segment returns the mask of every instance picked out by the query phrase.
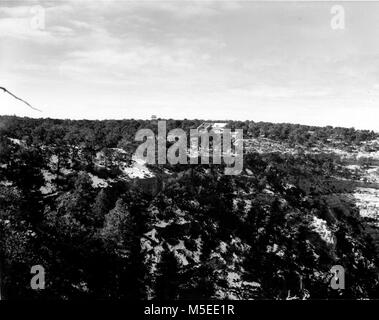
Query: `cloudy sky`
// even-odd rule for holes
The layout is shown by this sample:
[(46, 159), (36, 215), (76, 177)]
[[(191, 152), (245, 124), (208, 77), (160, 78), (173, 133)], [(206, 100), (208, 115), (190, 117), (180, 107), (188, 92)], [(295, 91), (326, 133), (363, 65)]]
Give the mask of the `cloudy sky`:
[[(42, 109), (42, 113), (35, 112), (0, 91), (0, 114), (13, 114), (37, 117), (105, 119), (148, 118), (153, 114), (165, 118), (179, 118), (233, 119), (342, 126), (379, 130), (379, 2), (342, 2), (345, 12), (345, 30), (334, 30), (330, 27), (332, 2), (224, 1), (68, 1), (0, 1), (0, 84)], [(35, 21), (39, 11), (35, 5), (40, 5), (45, 15), (45, 29)]]

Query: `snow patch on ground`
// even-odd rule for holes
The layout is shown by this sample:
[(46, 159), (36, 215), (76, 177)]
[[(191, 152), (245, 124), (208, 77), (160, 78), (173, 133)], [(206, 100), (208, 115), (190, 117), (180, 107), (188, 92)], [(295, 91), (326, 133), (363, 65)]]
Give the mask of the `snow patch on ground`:
[(311, 221), (311, 226), (315, 232), (319, 234), (322, 239), (327, 243), (330, 244), (334, 244), (334, 238), (332, 233), (329, 229), (325, 220), (318, 218), (314, 216), (313, 219), (312, 223)]
[(367, 182), (374, 183), (379, 183), (379, 167), (375, 166), (366, 170), (364, 176), (363, 174), (363, 179), (367, 181)]
[(154, 175), (146, 166), (146, 162), (143, 160), (133, 155), (132, 160), (132, 166), (124, 168), (123, 169), (123, 173), (129, 177), (130, 178), (141, 178), (139, 179), (145, 178), (149, 178), (154, 177)]
[[(249, 199), (245, 199), (241, 200), (244, 202), (243, 208), (245, 213), (249, 212), (252, 206), (252, 201)], [(238, 198), (234, 198), (233, 201), (233, 206), (234, 210), (237, 210), (238, 208), (239, 199)]]
[(21, 139), (7, 138), (14, 144), (19, 145), (23, 145), (25, 144), (24, 141), (20, 140)]
[(43, 169), (41, 171), (43, 175), (45, 183), (45, 185), (40, 188), (40, 192), (43, 194), (49, 194), (55, 191), (55, 188), (52, 181), (57, 178), (56, 174), (54, 174), (47, 170)]
[(187, 266), (189, 263), (187, 257), (191, 255), (191, 252), (188, 250), (186, 248), (183, 240), (180, 240), (178, 244), (174, 246), (170, 246), (169, 244), (170, 251), (174, 251), (175, 255), (179, 262), (182, 266)]
[(13, 183), (7, 180), (2, 180), (1, 182), (0, 180), (0, 185), (6, 186), (6, 187), (14, 185), (13, 184)]
[(282, 257), (286, 254), (285, 253), (282, 248), (281, 250), (278, 245), (279, 244), (274, 244), (271, 246), (272, 245), (268, 245), (266, 248), (266, 252), (269, 253), (273, 253), (280, 257)]
[[(368, 218), (378, 220), (379, 214), (379, 190), (374, 188), (356, 188), (353, 194), (356, 201), (356, 205), (359, 209), (361, 217)], [(379, 220), (374, 224), (379, 227)]]
[(88, 173), (88, 174), (92, 180), (92, 187), (95, 188), (104, 188), (108, 186), (108, 182), (105, 180), (94, 175), (90, 173)]
[(350, 164), (352, 165), (346, 165), (345, 167), (350, 170), (353, 171), (358, 170), (360, 169), (360, 165), (354, 164)]

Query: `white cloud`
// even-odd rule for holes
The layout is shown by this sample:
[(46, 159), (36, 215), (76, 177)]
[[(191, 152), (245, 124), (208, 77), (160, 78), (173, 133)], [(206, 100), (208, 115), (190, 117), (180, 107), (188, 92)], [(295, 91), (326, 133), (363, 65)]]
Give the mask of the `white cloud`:
[[(346, 5), (349, 19), (348, 26), (344, 33), (335, 33), (329, 28), (329, 5), (321, 3), (295, 4), (281, 3), (261, 3), (226, 1), (61, 1), (18, 1), (0, 9), (0, 84), (9, 86), (29, 97), (45, 110), (43, 116), (60, 117), (149, 117), (151, 113), (169, 117), (226, 118), (283, 121), (353, 125), (373, 127), (379, 98), (377, 81), (379, 61), (377, 55), (379, 44), (374, 40), (379, 35), (378, 14), (379, 6), (354, 4)], [(46, 10), (46, 30), (30, 29), (30, 6), (40, 3)], [(0, 113), (10, 113), (15, 104), (3, 99)], [(363, 113), (356, 112), (356, 106), (362, 107)]]
[(22, 17), (28, 17), (32, 15), (31, 8), (31, 6), (19, 6), (15, 7), (0, 7), (0, 18), (5, 17), (17, 18)]
[(32, 28), (30, 22), (30, 18), (2, 18), (0, 21), (0, 37), (12, 38), (25, 39), (35, 38), (40, 40), (47, 37), (49, 35), (45, 31)]

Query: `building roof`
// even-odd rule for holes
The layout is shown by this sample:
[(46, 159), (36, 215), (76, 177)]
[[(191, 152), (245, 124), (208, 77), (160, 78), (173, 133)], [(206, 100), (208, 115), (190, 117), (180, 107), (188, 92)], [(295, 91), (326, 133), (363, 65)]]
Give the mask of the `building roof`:
[(228, 124), (226, 123), (216, 123), (208, 122), (203, 122), (199, 127), (198, 125), (197, 130), (204, 130), (219, 129), (223, 129)]

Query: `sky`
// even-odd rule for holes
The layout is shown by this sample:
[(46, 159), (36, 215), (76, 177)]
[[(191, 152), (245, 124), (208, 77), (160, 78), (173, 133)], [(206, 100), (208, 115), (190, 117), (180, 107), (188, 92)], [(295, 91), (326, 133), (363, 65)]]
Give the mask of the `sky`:
[(339, 2), (345, 12), (345, 29), (331, 28), (331, 8), (337, 2), (279, 1), (240, 1), (228, 0), (206, 1), (138, 1), (104, 0), (6, 1), (0, 0), (0, 84), (43, 111), (37, 112), (0, 91), (0, 115), (15, 114), (20, 116), (83, 119), (145, 119), (155, 115), (162, 118), (186, 119), (227, 119), (297, 123), (322, 126), (329, 125), (379, 130), (379, 2)]

